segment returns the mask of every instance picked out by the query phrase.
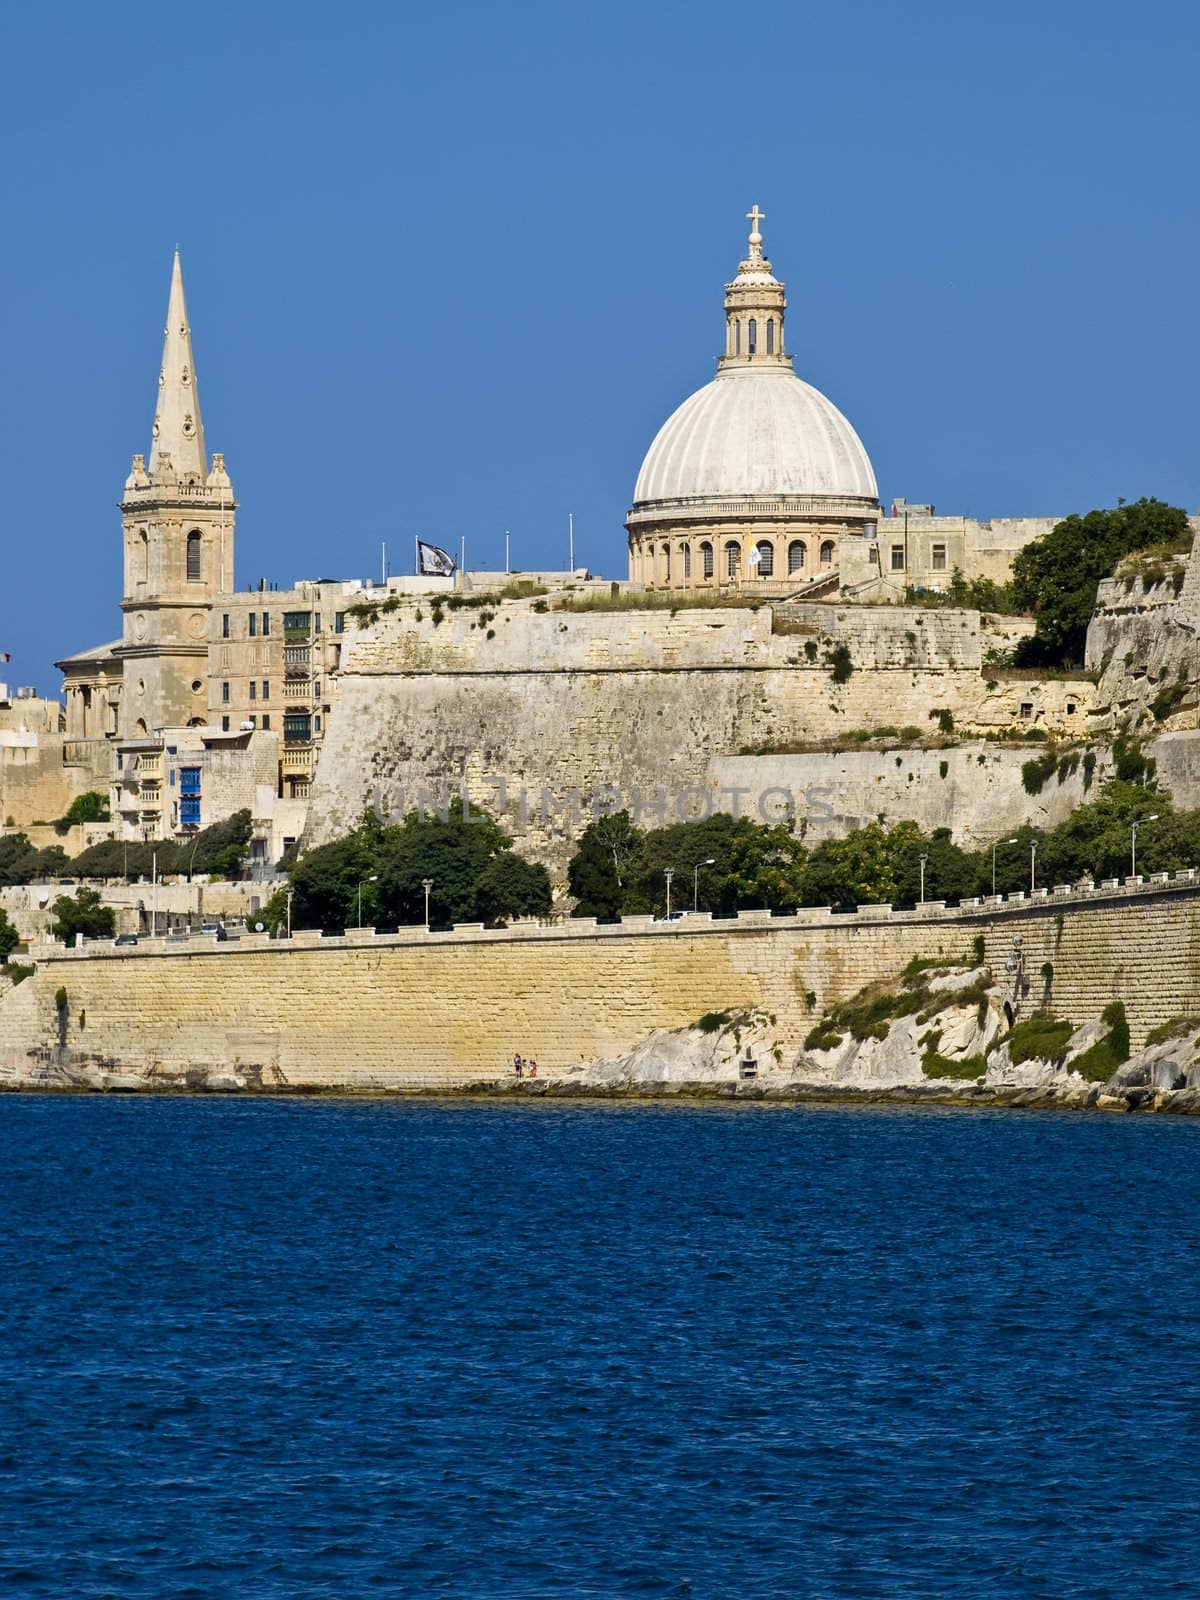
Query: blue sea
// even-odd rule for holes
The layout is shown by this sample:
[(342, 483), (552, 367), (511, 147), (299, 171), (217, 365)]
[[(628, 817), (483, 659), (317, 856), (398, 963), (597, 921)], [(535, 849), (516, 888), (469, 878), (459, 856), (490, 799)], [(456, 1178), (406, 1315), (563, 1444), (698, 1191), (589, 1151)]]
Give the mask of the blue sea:
[(1081, 1114), (694, 1106), (21, 1097), (0, 1097), (0, 1596), (142, 1600), (446, 1596), (461, 1600), (605, 1600), (609, 1597), (921, 1597), (1138, 1597), (1200, 1595), (1200, 1122)]

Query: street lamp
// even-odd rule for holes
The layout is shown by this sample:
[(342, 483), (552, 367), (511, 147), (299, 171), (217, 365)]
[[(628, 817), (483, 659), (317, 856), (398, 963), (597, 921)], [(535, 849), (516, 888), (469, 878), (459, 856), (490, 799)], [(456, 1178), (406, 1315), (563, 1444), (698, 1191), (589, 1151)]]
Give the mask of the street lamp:
[(422, 879), (422, 886), (424, 891), (425, 905), (425, 927), (428, 932), (430, 921), (430, 894), (435, 882), (429, 878)]
[(373, 883), (378, 881), (378, 875), (370, 875), (368, 878), (359, 882), (357, 892), (357, 926), (360, 930), (362, 926), (362, 890), (365, 883)]
[(992, 848), (992, 895), (994, 899), (996, 895), (996, 855), (998, 844), (1002, 842), (1006, 844), (1015, 844), (1019, 841), (1015, 836), (1006, 840), (994, 842)]
[(1153, 814), (1144, 818), (1134, 820), (1131, 824), (1131, 877), (1136, 877), (1137, 873), (1136, 862), (1137, 834), (1139, 827), (1145, 823), (1159, 820), (1158, 814)]
[(695, 865), (693, 877), (694, 879), (693, 891), (693, 912), (698, 912), (698, 874), (701, 866), (709, 867), (715, 864), (715, 858), (709, 858)]
[(920, 884), (919, 904), (923, 904), (925, 899), (925, 873), (928, 860), (928, 855), (923, 853), (919, 856)]
[(294, 888), (289, 888), (287, 892), (286, 905), (286, 936), (290, 940), (292, 933), (292, 905), (294, 892)]
[(664, 873), (666, 884), (666, 919), (669, 923), (671, 919), (671, 888), (674, 872), (674, 868), (665, 868)]
[(1036, 863), (1037, 841), (1031, 842), (1031, 871), (1030, 890), (1031, 894), (1036, 890)]

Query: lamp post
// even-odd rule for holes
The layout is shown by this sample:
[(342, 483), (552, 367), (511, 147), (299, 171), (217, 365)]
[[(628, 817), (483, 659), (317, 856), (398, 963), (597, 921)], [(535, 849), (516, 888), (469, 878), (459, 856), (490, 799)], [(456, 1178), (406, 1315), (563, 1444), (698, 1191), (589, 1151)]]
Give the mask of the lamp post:
[(925, 899), (925, 875), (928, 858), (928, 854), (922, 853), (919, 857), (920, 881), (920, 887), (919, 904), (923, 904)]
[(698, 874), (701, 866), (711, 866), (715, 864), (715, 858), (709, 858), (695, 865), (693, 876), (694, 881), (693, 888), (693, 912), (698, 912)]
[(1002, 842), (1006, 844), (1016, 844), (1018, 841), (1016, 836), (1005, 840), (994, 842), (992, 848), (992, 897), (995, 898), (997, 892), (996, 887), (996, 877), (997, 873), (996, 862), (996, 856), (998, 844)]
[(290, 940), (292, 933), (292, 905), (294, 890), (290, 887), (287, 892), (286, 907), (286, 928), (287, 932), (286, 936)]
[(431, 879), (427, 878), (422, 880), (422, 886), (424, 891), (425, 905), (425, 927), (428, 932), (430, 921), (430, 894), (435, 882)]
[(357, 926), (360, 930), (362, 926), (362, 890), (365, 883), (373, 883), (378, 881), (378, 875), (370, 875), (368, 878), (359, 882), (357, 892)]
[(1031, 895), (1036, 889), (1036, 863), (1037, 841), (1031, 842), (1031, 870), (1030, 889)]
[(152, 854), (152, 938), (157, 936), (158, 893), (157, 876), (157, 853), (155, 850)]
[(1131, 824), (1131, 877), (1136, 877), (1137, 873), (1136, 861), (1137, 835), (1138, 829), (1147, 822), (1159, 821), (1158, 814), (1153, 814), (1144, 818), (1134, 820)]
[(666, 884), (666, 919), (669, 923), (671, 919), (671, 888), (674, 872), (674, 868), (665, 868), (664, 873)]

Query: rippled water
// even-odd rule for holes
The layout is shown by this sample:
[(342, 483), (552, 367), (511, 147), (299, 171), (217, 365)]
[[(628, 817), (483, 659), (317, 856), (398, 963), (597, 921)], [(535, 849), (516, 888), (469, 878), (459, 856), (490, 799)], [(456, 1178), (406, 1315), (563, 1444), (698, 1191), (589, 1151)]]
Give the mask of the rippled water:
[(1200, 1127), (1163, 1118), (750, 1108), (15, 1098), (0, 1098), (0, 1593), (44, 1597), (508, 1597), (1112, 1597), (1197, 1595)]

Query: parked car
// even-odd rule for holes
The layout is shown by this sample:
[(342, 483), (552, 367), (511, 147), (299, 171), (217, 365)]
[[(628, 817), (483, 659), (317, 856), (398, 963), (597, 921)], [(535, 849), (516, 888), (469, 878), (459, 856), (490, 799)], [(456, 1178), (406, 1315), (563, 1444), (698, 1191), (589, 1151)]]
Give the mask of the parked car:
[(138, 944), (138, 935), (130, 933), (121, 933), (113, 941), (115, 946), (133, 946)]

